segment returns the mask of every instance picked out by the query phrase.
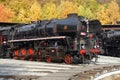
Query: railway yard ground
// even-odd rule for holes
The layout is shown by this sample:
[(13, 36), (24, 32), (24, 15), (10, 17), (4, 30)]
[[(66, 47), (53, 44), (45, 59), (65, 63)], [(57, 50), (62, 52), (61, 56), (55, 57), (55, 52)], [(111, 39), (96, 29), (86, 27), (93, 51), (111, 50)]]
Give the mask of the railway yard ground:
[[(104, 56), (99, 55), (99, 58), (97, 62), (91, 62), (91, 64), (79, 64), (67, 65), (63, 63), (49, 63), (45, 62), (27, 61), (20, 60), (8, 59), (0, 59), (0, 80), (120, 80), (120, 58)], [(110, 75), (113, 74), (112, 76)]]

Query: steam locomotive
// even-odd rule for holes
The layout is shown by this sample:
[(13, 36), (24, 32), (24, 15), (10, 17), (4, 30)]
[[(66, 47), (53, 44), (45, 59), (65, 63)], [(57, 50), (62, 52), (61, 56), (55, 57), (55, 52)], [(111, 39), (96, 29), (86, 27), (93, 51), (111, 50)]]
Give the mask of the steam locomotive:
[(120, 44), (119, 46), (120, 42), (120, 25), (118, 24), (116, 25), (102, 25), (104, 31), (103, 34), (102, 42), (103, 42), (104, 55), (118, 57), (120, 57)]
[(32, 60), (42, 61), (53, 62), (63, 62), (63, 60), (66, 64), (77, 63), (88, 63), (94, 58), (98, 59), (97, 58), (97, 55), (101, 53), (101, 31), (102, 31), (101, 27), (101, 23), (97, 20), (88, 20), (85, 18), (76, 14), (68, 14), (68, 17), (63, 19), (59, 19), (43, 20), (36, 21), (29, 24), (19, 24), (14, 26), (9, 29), (8, 34), (7, 41), (6, 41), (8, 46), (7, 47), (6, 54), (12, 54), (8, 56), (15, 58), (13, 59)]

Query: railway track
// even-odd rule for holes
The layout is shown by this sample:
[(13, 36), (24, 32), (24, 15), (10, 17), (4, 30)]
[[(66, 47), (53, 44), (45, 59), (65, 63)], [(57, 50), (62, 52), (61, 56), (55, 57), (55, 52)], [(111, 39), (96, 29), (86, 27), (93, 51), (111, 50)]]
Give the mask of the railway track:
[[(104, 78), (105, 76), (104, 77), (99, 77), (99, 76), (101, 76), (101, 75), (105, 75), (105, 74), (112, 73), (112, 72), (116, 72), (116, 71), (120, 70), (120, 65), (109, 65), (109, 66), (105, 66), (105, 65), (100, 67), (95, 67), (92, 69), (78, 73), (80, 73), (76, 74), (70, 78), (69, 80), (104, 80), (103, 78)], [(119, 71), (120, 74), (120, 71)], [(107, 77), (107, 75), (106, 76)], [(99, 77), (99, 78), (98, 77)]]
[(98, 77), (104, 74), (112, 72), (119, 71), (120, 69), (120, 60), (119, 58), (115, 58), (111, 57), (100, 56), (100, 57), (97, 63), (91, 62), (91, 64), (85, 64), (71, 65), (67, 65), (63, 63), (48, 63), (42, 62), (26, 61), (15, 60), (7, 59), (0, 59), (0, 80), (97, 80), (97, 76)]

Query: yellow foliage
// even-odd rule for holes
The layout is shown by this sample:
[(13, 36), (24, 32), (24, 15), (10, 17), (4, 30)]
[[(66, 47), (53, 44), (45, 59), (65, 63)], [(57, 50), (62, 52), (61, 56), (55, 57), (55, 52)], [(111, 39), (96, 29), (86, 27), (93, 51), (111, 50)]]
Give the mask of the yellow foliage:
[(30, 12), (28, 14), (31, 21), (33, 21), (40, 20), (42, 15), (42, 10), (40, 4), (35, 0), (34, 0), (33, 4), (30, 9)]
[(20, 10), (20, 11), (18, 15), (18, 20), (21, 22), (28, 22), (30, 20), (25, 16), (27, 15), (25, 10), (23, 8), (21, 9)]
[(76, 5), (69, 1), (61, 1), (61, 3), (58, 7), (58, 16), (59, 18), (63, 18), (67, 17), (67, 14), (72, 13), (77, 13), (77, 11), (78, 7)]
[(106, 10), (104, 6), (100, 6), (96, 15), (97, 15), (97, 19), (100, 20), (101, 23), (104, 24), (108, 24), (110, 21), (109, 17), (106, 12)]
[(88, 18), (89, 19), (97, 19), (101, 21), (103, 25), (104, 24), (116, 24), (116, 21), (119, 20), (120, 20), (120, 10), (118, 5), (116, 1), (117, 0), (112, 0), (111, 3), (105, 3), (101, 4), (96, 0), (59, 0), (61, 1), (55, 0), (0, 0), (1, 3), (4, 4), (5, 7), (8, 7), (2, 10), (4, 11), (0, 10), (0, 14), (1, 14), (0, 18), (2, 21), (6, 21), (23, 22), (35, 21), (37, 20), (44, 19), (59, 18), (63, 18), (67, 17), (67, 14), (72, 13), (78, 13), (78, 14)]
[(42, 15), (43, 19), (47, 19), (56, 18), (57, 16), (56, 6), (52, 1), (48, 3), (46, 3), (43, 7), (43, 14)]
[(119, 20), (120, 20), (120, 16), (119, 7), (116, 1), (117, 0), (113, 0), (110, 4), (107, 10), (107, 15), (108, 15), (110, 20), (109, 23), (114, 24), (116, 24), (116, 21)]

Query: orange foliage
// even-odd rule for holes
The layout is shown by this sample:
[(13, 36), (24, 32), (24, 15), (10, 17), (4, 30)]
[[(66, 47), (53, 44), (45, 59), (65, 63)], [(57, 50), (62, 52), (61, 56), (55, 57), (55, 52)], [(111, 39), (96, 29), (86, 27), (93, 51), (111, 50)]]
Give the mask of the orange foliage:
[(14, 14), (11, 10), (4, 7), (4, 5), (0, 4), (0, 21), (3, 22), (11, 22), (12, 18), (13, 18)]

